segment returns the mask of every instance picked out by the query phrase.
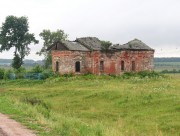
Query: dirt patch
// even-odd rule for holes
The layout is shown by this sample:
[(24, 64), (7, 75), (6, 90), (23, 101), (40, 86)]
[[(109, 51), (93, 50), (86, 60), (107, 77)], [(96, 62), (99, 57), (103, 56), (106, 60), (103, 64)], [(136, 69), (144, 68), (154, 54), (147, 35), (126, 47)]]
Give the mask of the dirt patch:
[(0, 136), (8, 136), (6, 133), (5, 134), (1, 128), (0, 129)]
[(23, 126), (19, 123), (14, 120), (10, 119), (7, 115), (1, 114), (0, 115), (0, 136), (37, 136), (32, 132), (34, 131), (29, 130)]

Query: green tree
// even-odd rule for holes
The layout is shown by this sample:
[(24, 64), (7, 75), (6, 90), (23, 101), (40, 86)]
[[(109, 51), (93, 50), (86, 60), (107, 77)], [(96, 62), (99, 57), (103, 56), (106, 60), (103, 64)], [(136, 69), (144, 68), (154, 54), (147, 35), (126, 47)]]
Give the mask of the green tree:
[(101, 41), (101, 47), (102, 51), (103, 51), (107, 52), (109, 49), (109, 47), (113, 44), (109, 41)]
[(5, 21), (6, 22), (2, 23), (2, 27), (0, 29), (0, 43), (1, 47), (0, 48), (0, 52), (4, 51), (4, 50), (8, 51), (9, 50), (13, 47), (15, 48), (14, 54), (14, 58), (12, 63), (12, 67), (16, 69), (20, 68), (22, 66), (24, 57), (30, 54), (30, 48), (27, 46), (32, 43), (37, 44), (38, 42), (39, 41), (35, 39), (34, 34), (30, 34), (29, 31), (28, 17), (23, 17), (7, 16)]
[(15, 54), (15, 55), (12, 61), (12, 64), (11, 64), (13, 68), (18, 69), (20, 68), (22, 62), (21, 61), (19, 54)]
[(39, 34), (40, 36), (43, 40), (44, 41), (43, 46), (39, 52), (36, 53), (40, 55), (40, 56), (43, 55), (44, 57), (45, 63), (44, 67), (45, 65), (45, 68), (49, 68), (52, 63), (52, 60), (51, 51), (47, 51), (47, 48), (51, 46), (54, 42), (65, 40), (67, 39), (68, 35), (66, 34), (65, 33), (63, 30), (58, 30), (54, 32), (52, 32), (49, 30), (44, 30)]

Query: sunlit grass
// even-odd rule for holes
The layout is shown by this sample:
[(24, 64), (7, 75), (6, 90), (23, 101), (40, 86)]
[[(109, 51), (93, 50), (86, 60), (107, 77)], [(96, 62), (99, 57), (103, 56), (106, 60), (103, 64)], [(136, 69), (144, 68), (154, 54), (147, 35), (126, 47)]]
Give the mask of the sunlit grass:
[(180, 135), (180, 76), (173, 77), (159, 78), (136, 78), (124, 79), (105, 76), (95, 77), (72, 77), (66, 78), (62, 77), (49, 79), (45, 81), (31, 81), (27, 80), (9, 81), (0, 81), (0, 112), (12, 114), (14, 118), (22, 122), (31, 128), (36, 130), (39, 135), (59, 135), (66, 136), (70, 135), (75, 136), (99, 136), (103, 135), (108, 136), (133, 135)]

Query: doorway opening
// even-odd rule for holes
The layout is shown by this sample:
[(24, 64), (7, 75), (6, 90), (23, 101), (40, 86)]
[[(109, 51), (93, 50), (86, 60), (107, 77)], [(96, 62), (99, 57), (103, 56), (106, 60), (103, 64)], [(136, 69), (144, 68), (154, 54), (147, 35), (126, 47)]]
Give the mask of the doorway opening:
[(56, 61), (56, 72), (60, 71), (59, 70), (59, 63), (60, 62)]
[(100, 71), (103, 72), (104, 70), (104, 61), (100, 61)]
[(75, 72), (80, 72), (80, 62), (78, 60), (75, 64)]
[(121, 71), (124, 71), (125, 70), (125, 66), (124, 61), (121, 61)]
[(135, 71), (136, 67), (135, 69), (135, 61), (132, 61), (132, 71)]

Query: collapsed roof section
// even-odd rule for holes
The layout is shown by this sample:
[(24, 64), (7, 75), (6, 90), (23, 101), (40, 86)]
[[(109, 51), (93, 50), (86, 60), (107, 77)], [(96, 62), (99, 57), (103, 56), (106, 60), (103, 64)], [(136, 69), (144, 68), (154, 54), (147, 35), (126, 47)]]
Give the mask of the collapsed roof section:
[(127, 43), (122, 45), (116, 44), (112, 46), (111, 45), (111, 49), (118, 50), (150, 50), (154, 51), (155, 50), (151, 48), (141, 41), (137, 39), (135, 39)]
[[(79, 51), (101, 51), (102, 49), (101, 41), (98, 38), (94, 37), (85, 37), (81, 38), (78, 38), (74, 41), (60, 41), (56, 42), (47, 49), (48, 50), (62, 50)], [(136, 51), (134, 50), (145, 51), (153, 51), (155, 50), (151, 48), (141, 41), (137, 39), (135, 39), (127, 43), (122, 45), (118, 44), (113, 45), (109, 47), (109, 50), (116, 51), (125, 50), (129, 50)]]

